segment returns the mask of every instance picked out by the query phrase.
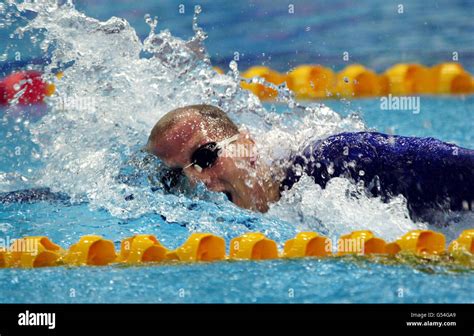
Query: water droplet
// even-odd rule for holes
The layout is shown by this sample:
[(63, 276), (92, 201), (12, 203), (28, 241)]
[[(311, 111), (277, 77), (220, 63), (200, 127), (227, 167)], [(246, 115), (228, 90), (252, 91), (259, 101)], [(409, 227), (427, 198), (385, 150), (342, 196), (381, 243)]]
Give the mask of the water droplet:
[(238, 71), (238, 65), (236, 61), (233, 60), (229, 63), (229, 67), (233, 72)]

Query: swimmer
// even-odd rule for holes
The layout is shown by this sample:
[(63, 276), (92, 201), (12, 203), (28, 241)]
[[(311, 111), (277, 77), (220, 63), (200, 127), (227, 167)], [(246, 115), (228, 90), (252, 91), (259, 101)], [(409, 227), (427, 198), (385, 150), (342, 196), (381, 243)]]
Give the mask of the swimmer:
[(231, 201), (240, 207), (265, 213), (269, 208), (269, 204), (278, 201), (282, 192), (291, 188), (300, 178), (302, 172), (313, 178), (323, 189), (330, 179), (336, 177), (345, 177), (356, 183), (363, 181), (368, 193), (373, 196), (379, 196), (384, 200), (400, 194), (406, 197), (411, 216), (416, 216), (427, 209), (450, 210), (472, 210), (474, 203), (474, 150), (467, 149), (432, 138), (422, 138), (390, 135), (374, 132), (345, 132), (311, 143), (299, 153), (288, 158), (288, 165), (284, 168), (269, 166), (250, 150), (247, 155), (231, 155), (236, 153), (228, 148), (255, 148), (255, 142), (247, 132), (241, 131), (221, 109), (208, 105), (194, 105), (173, 110), (161, 118), (152, 130), (146, 147), (147, 151), (157, 156), (176, 174), (184, 173), (192, 184), (202, 181), (210, 191), (225, 193)]

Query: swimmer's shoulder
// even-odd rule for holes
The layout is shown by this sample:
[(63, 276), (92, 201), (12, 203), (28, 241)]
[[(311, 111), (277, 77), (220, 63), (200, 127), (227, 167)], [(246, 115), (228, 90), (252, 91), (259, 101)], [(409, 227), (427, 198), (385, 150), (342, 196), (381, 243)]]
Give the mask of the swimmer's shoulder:
[(325, 138), (312, 141), (306, 146), (302, 152), (303, 156), (307, 158), (311, 157), (315, 159), (334, 159), (342, 155), (347, 155), (351, 149), (361, 149), (366, 148), (366, 152), (368, 150), (373, 151), (378, 145), (392, 141), (391, 136), (378, 132), (360, 131), (362, 132), (343, 132), (332, 135)]

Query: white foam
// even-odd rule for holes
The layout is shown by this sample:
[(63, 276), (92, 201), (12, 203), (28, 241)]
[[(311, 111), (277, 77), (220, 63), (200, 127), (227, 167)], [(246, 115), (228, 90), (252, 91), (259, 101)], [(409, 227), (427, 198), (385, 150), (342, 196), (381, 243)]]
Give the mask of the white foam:
[(424, 229), (428, 225), (421, 223), (414, 223), (409, 217), (405, 199), (401, 196), (395, 197), (387, 203), (382, 202), (379, 198), (369, 197), (364, 191), (348, 180), (343, 178), (334, 178), (329, 181), (325, 189), (314, 183), (313, 179), (305, 175), (290, 190), (283, 193), (281, 201), (270, 208), (269, 214), (282, 218), (299, 226), (300, 230), (311, 230), (326, 234), (334, 239), (343, 234), (356, 230), (371, 230), (378, 236), (388, 240), (392, 240), (413, 229)]

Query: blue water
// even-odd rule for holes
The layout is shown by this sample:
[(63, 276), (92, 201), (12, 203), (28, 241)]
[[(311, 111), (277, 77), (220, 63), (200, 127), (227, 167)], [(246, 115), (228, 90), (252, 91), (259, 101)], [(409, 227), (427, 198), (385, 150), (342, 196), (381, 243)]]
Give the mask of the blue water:
[[(351, 63), (361, 63), (378, 71), (383, 70), (398, 62), (417, 62), (428, 65), (452, 60), (452, 53), (457, 52), (461, 63), (470, 71), (474, 72), (474, 26), (472, 22), (474, 3), (470, 0), (435, 0), (428, 3), (424, 0), (414, 0), (404, 3), (403, 14), (398, 14), (398, 5), (402, 2), (393, 0), (331, 0), (309, 1), (305, 0), (285, 1), (266, 0), (252, 1), (160, 1), (148, 0), (133, 2), (126, 0), (79, 0), (74, 2), (78, 8), (88, 15), (103, 20), (115, 16), (127, 19), (143, 40), (150, 30), (143, 20), (145, 14), (156, 15), (159, 21), (158, 29), (169, 29), (176, 36), (186, 38), (192, 35), (191, 22), (194, 5), (200, 4), (204, 12), (199, 21), (209, 36), (206, 47), (214, 64), (225, 68), (238, 52), (240, 66), (244, 69), (252, 65), (263, 63), (281, 71), (286, 71), (292, 67), (304, 63), (319, 63), (338, 70), (348, 64), (342, 58), (343, 52), (349, 52)], [(11, 45), (7, 53), (10, 63), (0, 63), (0, 68), (10, 69), (17, 50), (21, 52), (21, 61), (15, 62), (23, 65), (32, 59), (41, 63), (44, 55), (38, 46), (32, 46), (27, 39), (9, 41), (8, 37), (15, 27), (0, 30), (0, 53), (6, 45)], [(294, 14), (289, 13), (289, 4), (294, 4)], [(184, 4), (184, 13), (179, 11), (179, 4)]]
[(385, 133), (424, 137), (433, 137), (465, 147), (470, 148), (474, 148), (474, 119), (472, 115), (474, 108), (474, 96), (469, 96), (465, 97), (461, 96), (457, 97), (422, 97), (420, 99), (420, 113), (414, 113), (413, 111), (385, 110), (380, 109), (380, 99), (363, 99), (348, 101), (342, 100), (334, 100), (324, 101), (325, 104), (343, 115), (354, 113), (360, 115), (369, 127)]
[[(115, 267), (54, 268), (33, 270), (3, 269), (0, 273), (0, 302), (474, 302), (474, 274), (468, 269), (460, 273), (454, 273), (442, 267), (432, 267), (428, 273), (409, 266), (389, 266), (368, 262), (355, 263), (343, 260), (306, 260), (285, 261), (204, 263), (193, 265), (134, 267), (129, 268)], [(185, 223), (169, 223), (157, 214), (150, 214), (134, 219), (119, 219), (102, 210), (91, 210), (87, 203), (71, 205), (68, 201), (0, 205), (0, 230), (4, 237), (14, 237), (36, 235), (46, 235), (59, 244), (66, 247), (77, 241), (78, 237), (85, 234), (99, 234), (114, 241), (118, 250), (121, 239), (139, 233), (155, 234), (166, 247), (174, 248), (183, 243), (190, 233)], [(401, 135), (435, 136), (468, 147), (474, 147), (472, 131), (474, 125), (470, 116), (474, 102), (473, 96), (466, 98), (422, 98), (420, 114), (404, 111), (380, 111), (378, 99), (352, 101), (351, 103), (336, 101), (324, 102), (343, 114), (359, 112), (369, 126), (382, 130), (392, 130)], [(232, 225), (225, 231), (227, 243), (241, 231), (264, 230), (259, 221), (259, 215), (243, 214), (232, 218), (215, 218), (224, 225)], [(14, 165), (2, 165), (1, 170), (16, 170), (26, 165), (32, 161), (13, 155)], [(279, 236), (270, 231), (269, 236), (281, 244), (292, 236), (297, 230), (285, 229)], [(3, 147), (4, 151), (14, 153), (18, 139)], [(213, 211), (210, 203), (208, 208), (199, 207), (191, 211)], [(291, 288), (294, 298), (288, 295)], [(404, 294), (399, 297), (401, 287)]]
[(474, 302), (474, 286), (472, 274), (443, 273), (439, 270), (434, 274), (423, 273), (408, 266), (386, 266), (370, 263), (355, 263), (342, 260), (305, 260), (246, 262), (225, 262), (205, 264), (120, 268), (116, 267), (53, 268), (30, 271), (24, 270), (1, 270), (0, 275), (0, 283), (5, 290), (0, 291), (0, 302), (14, 302), (83, 303), (87, 302), (188, 303), (255, 303), (290, 303), (294, 302), (355, 303), (380, 302), (407, 303), (425, 303)]
[[(13, 269), (0, 269), (0, 302), (18, 303), (39, 302), (401, 302), (474, 302), (474, 273), (468, 268), (455, 273), (450, 268), (430, 266), (423, 268), (404, 265), (391, 266), (368, 262), (305, 259), (256, 262), (226, 262), (185, 265), (158, 265), (126, 268), (118, 266), (70, 268), (65, 267), (29, 270)], [(459, 51), (462, 64), (472, 71), (474, 67), (474, 32), (471, 14), (474, 4), (470, 1), (436, 1), (429, 5), (420, 0), (406, 4), (402, 24), (396, 10), (399, 1), (362, 1), (335, 0), (331, 1), (295, 1), (295, 15), (288, 15), (288, 2), (261, 1), (255, 2), (203, 1), (200, 22), (209, 35), (206, 45), (214, 64), (224, 66), (239, 51), (241, 68), (261, 62), (283, 71), (300, 63), (322, 63), (339, 70), (343, 65), (341, 53), (349, 50), (353, 62), (361, 62), (380, 71), (396, 62), (415, 61), (430, 65), (439, 62), (449, 60), (453, 51)], [(0, 204), (0, 239), (45, 234), (61, 246), (68, 247), (84, 234), (99, 234), (114, 241), (118, 250), (121, 239), (139, 233), (154, 234), (168, 249), (180, 246), (194, 229), (186, 222), (176, 222), (157, 213), (124, 219), (113, 216), (104, 209), (91, 207), (87, 202), (73, 203), (64, 201)], [(357, 114), (370, 127), (383, 132), (419, 136), (433, 136), (465, 147), (474, 148), (474, 96), (421, 97), (419, 115), (408, 111), (381, 111), (379, 99), (344, 101), (332, 100), (323, 102), (342, 115)], [(4, 190), (26, 189), (43, 163), (35, 158), (39, 146), (32, 142), (27, 123), (34, 123), (48, 112), (46, 107), (29, 107), (29, 117), (23, 117), (21, 111), (0, 112), (0, 181)], [(159, 15), (159, 29), (169, 28), (176, 36), (189, 37), (191, 33), (192, 3), (184, 1), (186, 14), (180, 15), (175, 1), (108, 2), (87, 0), (77, 2), (78, 7), (91, 16), (104, 20), (112, 15), (127, 18), (142, 39), (150, 30), (143, 22), (143, 14)], [(246, 231), (262, 231), (281, 245), (298, 231), (293, 224), (230, 208), (221, 202), (197, 202), (189, 205), (189, 216), (207, 214), (212, 220), (214, 233), (224, 236), (227, 242), (232, 238)], [(0, 63), (1, 71), (7, 72), (23, 64), (47, 62), (38, 48), (26, 40), (8, 40), (9, 29), (0, 30), (0, 49), (8, 46), (8, 61)], [(21, 174), (26, 180), (15, 179), (10, 189), (7, 178), (12, 174)], [(22, 61), (14, 61), (15, 50), (21, 50)], [(285, 107), (278, 105), (276, 110), (285, 111)]]

